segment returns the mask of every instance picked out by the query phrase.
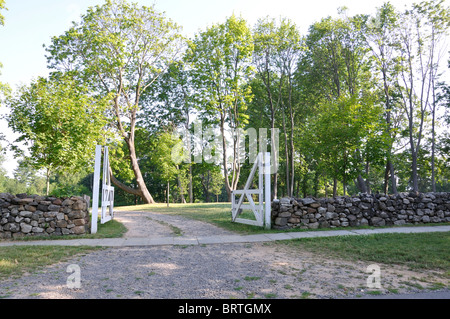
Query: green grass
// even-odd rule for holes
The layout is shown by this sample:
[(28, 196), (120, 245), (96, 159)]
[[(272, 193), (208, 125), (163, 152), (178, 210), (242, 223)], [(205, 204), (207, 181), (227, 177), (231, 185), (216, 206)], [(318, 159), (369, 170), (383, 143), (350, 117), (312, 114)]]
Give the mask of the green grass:
[(231, 222), (231, 203), (195, 203), (193, 204), (170, 204), (170, 208), (165, 204), (151, 204), (131, 206), (115, 207), (115, 210), (120, 211), (144, 211), (174, 215), (180, 215), (192, 219), (210, 223), (222, 228), (239, 233), (262, 233), (268, 231), (260, 227)]
[[(115, 211), (132, 211), (151, 212), (172, 215), (179, 215), (188, 218), (210, 223), (219, 227), (241, 234), (275, 233), (286, 232), (290, 232), (313, 231), (310, 229), (298, 229), (278, 230), (272, 229), (268, 230), (262, 227), (253, 226), (239, 223), (235, 223), (231, 221), (231, 203), (227, 202), (219, 203), (204, 203), (182, 204), (177, 203), (171, 204), (169, 208), (165, 203), (115, 207)], [(345, 230), (356, 229), (371, 229), (395, 227), (395, 226), (376, 227), (370, 226), (361, 226), (357, 227), (346, 227), (326, 228), (316, 229), (315, 231)], [(253, 214), (246, 211), (239, 217), (251, 219), (254, 219)], [(413, 227), (417, 225), (404, 225), (401, 227)], [(438, 225), (444, 224), (430, 224), (427, 226)], [(423, 224), (416, 226), (424, 226)]]
[(88, 253), (102, 248), (99, 247), (77, 246), (75, 247), (53, 246), (10, 246), (6, 247), (0, 247), (0, 279), (8, 277), (13, 278), (18, 278), (25, 272), (32, 272), (36, 271), (42, 267), (67, 260), (76, 255)]
[(446, 271), (446, 276), (450, 277), (450, 232), (432, 232), (434, 233), (387, 234), (376, 234), (360, 236), (345, 236), (313, 238), (306, 238), (275, 242), (272, 244), (279, 245), (288, 245), (291, 249), (306, 250), (325, 255), (347, 259), (378, 263), (404, 265), (412, 269), (438, 269)]

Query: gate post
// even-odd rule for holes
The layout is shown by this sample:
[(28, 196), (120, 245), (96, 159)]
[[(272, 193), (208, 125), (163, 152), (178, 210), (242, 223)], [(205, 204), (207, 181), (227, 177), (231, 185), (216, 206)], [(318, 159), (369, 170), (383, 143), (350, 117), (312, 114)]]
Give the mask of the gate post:
[(100, 172), (101, 158), (102, 146), (100, 145), (96, 145), (95, 154), (94, 176), (93, 187), (93, 196), (91, 224), (91, 233), (94, 234), (97, 232), (98, 212), (99, 189)]
[(265, 196), (265, 228), (270, 230), (271, 226), (271, 173), (270, 152), (265, 152), (264, 155), (264, 179), (265, 185), (264, 189), (265, 193), (264, 198)]

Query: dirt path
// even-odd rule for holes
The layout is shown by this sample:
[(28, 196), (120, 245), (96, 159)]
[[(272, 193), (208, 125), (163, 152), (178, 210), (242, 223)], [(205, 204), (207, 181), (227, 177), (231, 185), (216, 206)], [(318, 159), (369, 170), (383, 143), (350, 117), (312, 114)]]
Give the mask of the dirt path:
[[(10, 279), (0, 282), (0, 298), (85, 298), (102, 299), (119, 298), (123, 299), (144, 298), (212, 298), (216, 299), (243, 298), (343, 298), (363, 296), (367, 293), (367, 263), (356, 261), (346, 261), (299, 250), (292, 251), (285, 245), (273, 243), (229, 244), (217, 244), (190, 246), (171, 245), (148, 247), (130, 247), (110, 248), (93, 252), (83, 256), (77, 256), (67, 261), (56, 264), (14, 280)], [(128, 237), (175, 236), (174, 227), (181, 229), (182, 235), (205, 235), (230, 233), (212, 225), (183, 218), (179, 216), (170, 216), (151, 213), (129, 212), (131, 213), (118, 213), (115, 217), (129, 227)], [(449, 287), (449, 279), (442, 279), (442, 274), (428, 271), (418, 272), (395, 266), (380, 265), (381, 271), (381, 293), (407, 293), (423, 291), (422, 288), (438, 287), (436, 281)], [(80, 266), (81, 289), (71, 289), (67, 287), (67, 267), (72, 264)]]
[(129, 229), (125, 235), (126, 238), (141, 237), (151, 238), (175, 236), (202, 236), (225, 235), (230, 235), (234, 233), (220, 228), (211, 224), (186, 218), (176, 215), (170, 215), (147, 212), (116, 212), (114, 218), (125, 225)]

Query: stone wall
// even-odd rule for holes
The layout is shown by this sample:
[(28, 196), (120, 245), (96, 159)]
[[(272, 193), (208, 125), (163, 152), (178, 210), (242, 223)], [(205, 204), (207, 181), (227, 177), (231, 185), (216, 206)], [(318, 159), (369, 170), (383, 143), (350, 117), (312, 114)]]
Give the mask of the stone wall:
[(396, 195), (361, 194), (350, 197), (320, 198), (305, 198), (301, 199), (291, 198), (284, 198), (272, 201), (272, 227), (278, 229), (299, 228), (310, 229), (368, 225), (373, 226), (417, 224), (450, 222), (450, 193), (400, 193)]
[(26, 236), (73, 235), (84, 234), (88, 232), (90, 223), (88, 209), (88, 202), (81, 197), (73, 196), (69, 198), (59, 198), (43, 196), (22, 194), (13, 195), (6, 193), (0, 193), (0, 238), (14, 238)]

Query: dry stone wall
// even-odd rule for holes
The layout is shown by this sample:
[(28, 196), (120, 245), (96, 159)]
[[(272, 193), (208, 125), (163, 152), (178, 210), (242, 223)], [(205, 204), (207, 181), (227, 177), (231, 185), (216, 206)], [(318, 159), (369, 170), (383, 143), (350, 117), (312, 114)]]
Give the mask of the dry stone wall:
[(283, 198), (272, 201), (272, 222), (273, 228), (280, 229), (298, 228), (311, 229), (369, 225), (374, 226), (438, 223), (450, 222), (450, 193), (400, 193), (396, 195), (372, 194), (361, 194), (350, 197), (319, 198)]
[(59, 198), (44, 196), (21, 194), (14, 195), (7, 193), (0, 193), (0, 238), (14, 238), (26, 236), (73, 235), (78, 235), (88, 233), (90, 223), (88, 209), (88, 202), (81, 197), (75, 196), (67, 198)]

